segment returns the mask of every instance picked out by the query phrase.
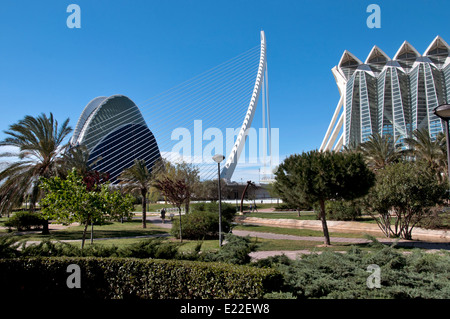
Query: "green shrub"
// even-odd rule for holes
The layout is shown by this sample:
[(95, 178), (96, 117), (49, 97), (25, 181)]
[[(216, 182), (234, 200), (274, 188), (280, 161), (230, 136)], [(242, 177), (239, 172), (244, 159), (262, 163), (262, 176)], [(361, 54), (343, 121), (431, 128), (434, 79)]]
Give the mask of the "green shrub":
[(18, 241), (17, 237), (15, 237), (7, 235), (8, 236), (0, 236), (0, 258), (12, 258), (20, 256), (20, 252), (17, 248), (21, 245)]
[(19, 231), (24, 230), (29, 230), (32, 228), (38, 228), (42, 227), (44, 222), (46, 222), (44, 218), (39, 214), (34, 212), (22, 211), (17, 212), (4, 223), (6, 227), (15, 228)]
[(351, 221), (355, 220), (359, 217), (361, 217), (361, 211), (362, 213), (361, 205), (358, 200), (349, 201), (337, 200), (331, 201), (326, 201), (326, 213), (327, 219), (331, 220), (344, 221)]
[(251, 242), (250, 236), (245, 237), (235, 236), (231, 234), (227, 234), (225, 237), (225, 244), (221, 248), (221, 249), (215, 252), (208, 252), (201, 256), (202, 260), (206, 261), (210, 261), (223, 262), (242, 265), (250, 263), (251, 260), (250, 253), (255, 250), (256, 244)]
[[(87, 245), (83, 248), (66, 242), (52, 241), (48, 239), (44, 240), (39, 243), (27, 244), (23, 243), (19, 251), (18, 244), (13, 247), (10, 243), (9, 254), (3, 253), (7, 257), (65, 257), (115, 257), (146, 258), (169, 259), (177, 258), (179, 244), (167, 241), (161, 238), (151, 238), (142, 240), (139, 242), (120, 249), (114, 245), (108, 246), (97, 244)], [(0, 255), (4, 250), (6, 253), (7, 243), (5, 240), (0, 240)]]
[[(412, 254), (405, 254), (396, 250), (392, 247), (387, 246), (370, 252), (364, 252), (355, 248), (345, 253), (327, 251), (320, 254), (313, 253), (308, 255), (304, 255), (298, 260), (274, 259), (267, 262), (260, 262), (254, 265), (262, 267), (269, 265), (279, 270), (284, 275), (284, 282), (281, 286), (283, 292), (290, 293), (297, 298), (302, 299), (330, 298), (335, 299), (410, 299), (414, 298), (433, 299), (447, 299), (450, 294), (450, 256), (449, 252), (431, 253), (415, 249)], [(373, 273), (368, 270), (368, 266), (374, 264), (380, 266), (380, 288), (368, 288), (367, 279)]]
[(121, 257), (144, 258), (171, 259), (175, 258), (177, 256), (179, 244), (178, 243), (168, 242), (161, 238), (150, 238), (152, 239), (143, 240), (120, 250), (117, 254)]
[[(276, 290), (276, 285), (281, 279), (279, 272), (269, 269), (258, 269), (254, 267), (217, 263), (210, 263), (186, 261), (122, 258), (97, 258), (91, 257), (73, 258), (43, 258), (0, 259), (0, 284), (2, 288), (0, 297), (17, 298), (52, 298), (65, 299), (69, 298), (102, 299), (188, 299), (192, 298), (211, 299), (224, 299), (235, 298), (239, 299), (256, 298), (262, 298), (266, 293)], [(81, 289), (69, 289), (66, 284), (69, 274), (66, 269), (71, 263), (79, 266), (81, 270)]]
[[(219, 210), (219, 203), (217, 202), (198, 202), (200, 203), (195, 203), (191, 205), (192, 212), (193, 211), (209, 212), (218, 214)], [(221, 209), (222, 217), (226, 220), (230, 222), (232, 221), (236, 213), (236, 207), (231, 204), (222, 202), (221, 205)]]
[(39, 243), (27, 245), (24, 241), (20, 250), (20, 256), (29, 257), (81, 257), (85, 256), (98, 257), (115, 257), (119, 256), (118, 248), (114, 246), (107, 246), (95, 244), (85, 246), (83, 249), (79, 247), (69, 243), (49, 240), (47, 238)]
[[(218, 214), (213, 212), (203, 211), (194, 211), (181, 217), (182, 227), (182, 238), (185, 239), (197, 240), (210, 239), (215, 239), (219, 237), (219, 221)], [(179, 219), (174, 219), (171, 230), (171, 234), (177, 238), (179, 238)], [(230, 223), (224, 218), (222, 218), (222, 233), (228, 233), (230, 229)]]

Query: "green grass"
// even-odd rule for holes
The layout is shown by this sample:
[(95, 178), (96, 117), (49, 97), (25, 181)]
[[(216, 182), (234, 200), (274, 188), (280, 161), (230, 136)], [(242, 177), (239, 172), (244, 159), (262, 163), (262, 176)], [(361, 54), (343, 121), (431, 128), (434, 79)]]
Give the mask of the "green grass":
[[(170, 204), (151, 203), (148, 203), (147, 206), (147, 212), (156, 212), (161, 209), (164, 208), (173, 208), (174, 206)], [(135, 205), (134, 206), (134, 211), (137, 212), (142, 212), (142, 206), (141, 204), (137, 204)]]
[[(122, 223), (118, 222), (113, 222), (103, 225), (94, 225), (94, 238), (106, 238), (125, 237), (146, 236), (153, 235), (164, 234), (168, 231), (151, 223), (147, 223), (147, 228), (142, 228), (142, 222), (139, 220), (133, 220), (131, 221)], [(20, 235), (21, 239), (32, 241), (37, 241), (45, 239), (56, 240), (80, 240), (82, 237), (84, 226), (71, 226), (67, 228), (59, 230), (51, 230), (49, 235), (43, 235), (39, 232), (31, 232), (27, 234)], [(90, 227), (88, 227), (88, 231), (86, 237), (90, 239)], [(6, 230), (2, 233), (6, 234)]]
[[(306, 229), (287, 228), (266, 226), (254, 225), (238, 225), (233, 228), (233, 230), (242, 230), (260, 232), (265, 232), (270, 233), (291, 235), (300, 236), (320, 237), (323, 236), (323, 232), (321, 231)], [(330, 236), (333, 237), (356, 238), (364, 238), (364, 234), (352, 233), (346, 233), (330, 232)]]
[(291, 251), (299, 250), (320, 251), (345, 251), (350, 250), (352, 246), (354, 247), (358, 247), (362, 249), (369, 249), (367, 244), (341, 243), (332, 243), (332, 245), (327, 247), (320, 247), (324, 242), (312, 241), (302, 241), (271, 239), (258, 238), (254, 238), (257, 245), (256, 251), (278, 251), (282, 250)]
[(316, 214), (313, 212), (301, 212), (300, 216), (299, 217), (297, 212), (252, 212), (254, 213), (249, 213), (244, 216), (249, 217), (263, 218), (276, 219), (286, 219), (305, 220), (316, 220)]

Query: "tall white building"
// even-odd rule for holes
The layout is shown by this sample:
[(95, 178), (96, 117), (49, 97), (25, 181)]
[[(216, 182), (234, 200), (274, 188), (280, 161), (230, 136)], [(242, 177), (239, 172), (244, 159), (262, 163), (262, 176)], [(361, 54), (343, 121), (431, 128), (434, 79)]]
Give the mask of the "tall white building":
[(374, 46), (367, 57), (363, 62), (348, 51), (344, 52), (338, 64), (332, 70), (341, 96), (321, 146), (319, 150), (340, 150), (343, 145), (358, 144), (366, 141), (372, 134), (391, 135), (398, 143), (402, 143), (403, 139), (411, 136), (413, 131), (417, 129), (425, 128), (430, 132), (430, 136), (434, 137), (443, 130), (443, 123), (433, 112), (434, 108), (447, 102), (450, 97), (450, 46), (438, 35), (431, 43), (422, 55), (409, 43), (405, 41), (392, 59), (378, 47)]

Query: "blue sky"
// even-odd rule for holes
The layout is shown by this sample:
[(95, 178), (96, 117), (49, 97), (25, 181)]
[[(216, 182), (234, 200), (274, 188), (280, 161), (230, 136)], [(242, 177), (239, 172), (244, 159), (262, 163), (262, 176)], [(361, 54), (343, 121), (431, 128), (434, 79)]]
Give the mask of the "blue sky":
[[(73, 127), (84, 107), (92, 98), (103, 95), (125, 94), (138, 104), (199, 74), (259, 44), (259, 32), (262, 28), (267, 35), (271, 118), (271, 125), (280, 129), (280, 157), (319, 148), (339, 98), (339, 94), (331, 70), (346, 49), (364, 61), (373, 45), (377, 45), (392, 58), (405, 39), (422, 54), (437, 34), (450, 43), (448, 16), (450, 6), (448, 1), (424, 0), (391, 0), (387, 1), (341, 0), (337, 1), (237, 0), (218, 1), (212, 0), (109, 0), (52, 0), (38, 1), (4, 0), (0, 8), (0, 140), (5, 137), (3, 131), (26, 115), (35, 115), (52, 112), (61, 121), (69, 116)], [(67, 6), (73, 2), (81, 7), (81, 29), (70, 29), (66, 26)], [(366, 26), (367, 6), (373, 2), (381, 7), (381, 29), (371, 29)]]

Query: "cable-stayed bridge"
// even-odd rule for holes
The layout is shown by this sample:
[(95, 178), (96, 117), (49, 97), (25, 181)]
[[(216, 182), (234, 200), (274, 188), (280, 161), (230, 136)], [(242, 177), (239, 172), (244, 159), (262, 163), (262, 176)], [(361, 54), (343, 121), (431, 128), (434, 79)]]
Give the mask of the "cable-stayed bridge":
[[(265, 33), (261, 31), (259, 44), (228, 60), (190, 79), (137, 105), (127, 97), (119, 95), (110, 97), (97, 97), (86, 106), (77, 123), (71, 142), (74, 146), (80, 144), (86, 145), (92, 157), (101, 158), (99, 162), (102, 171), (112, 172), (113, 178), (120, 174), (120, 167), (130, 166), (135, 159), (145, 159), (147, 164), (153, 163), (161, 156), (172, 163), (182, 161), (194, 164), (199, 168), (202, 179), (217, 179), (217, 165), (212, 159), (212, 155), (219, 154), (225, 155), (225, 160), (221, 164), (221, 178), (231, 181), (238, 164), (259, 166), (263, 168), (262, 181), (270, 179), (272, 169), (277, 163), (273, 159), (273, 151), (278, 152), (278, 130), (274, 140), (270, 120), (267, 57), (267, 47)], [(262, 126), (257, 130), (251, 126), (259, 104), (262, 115)]]

